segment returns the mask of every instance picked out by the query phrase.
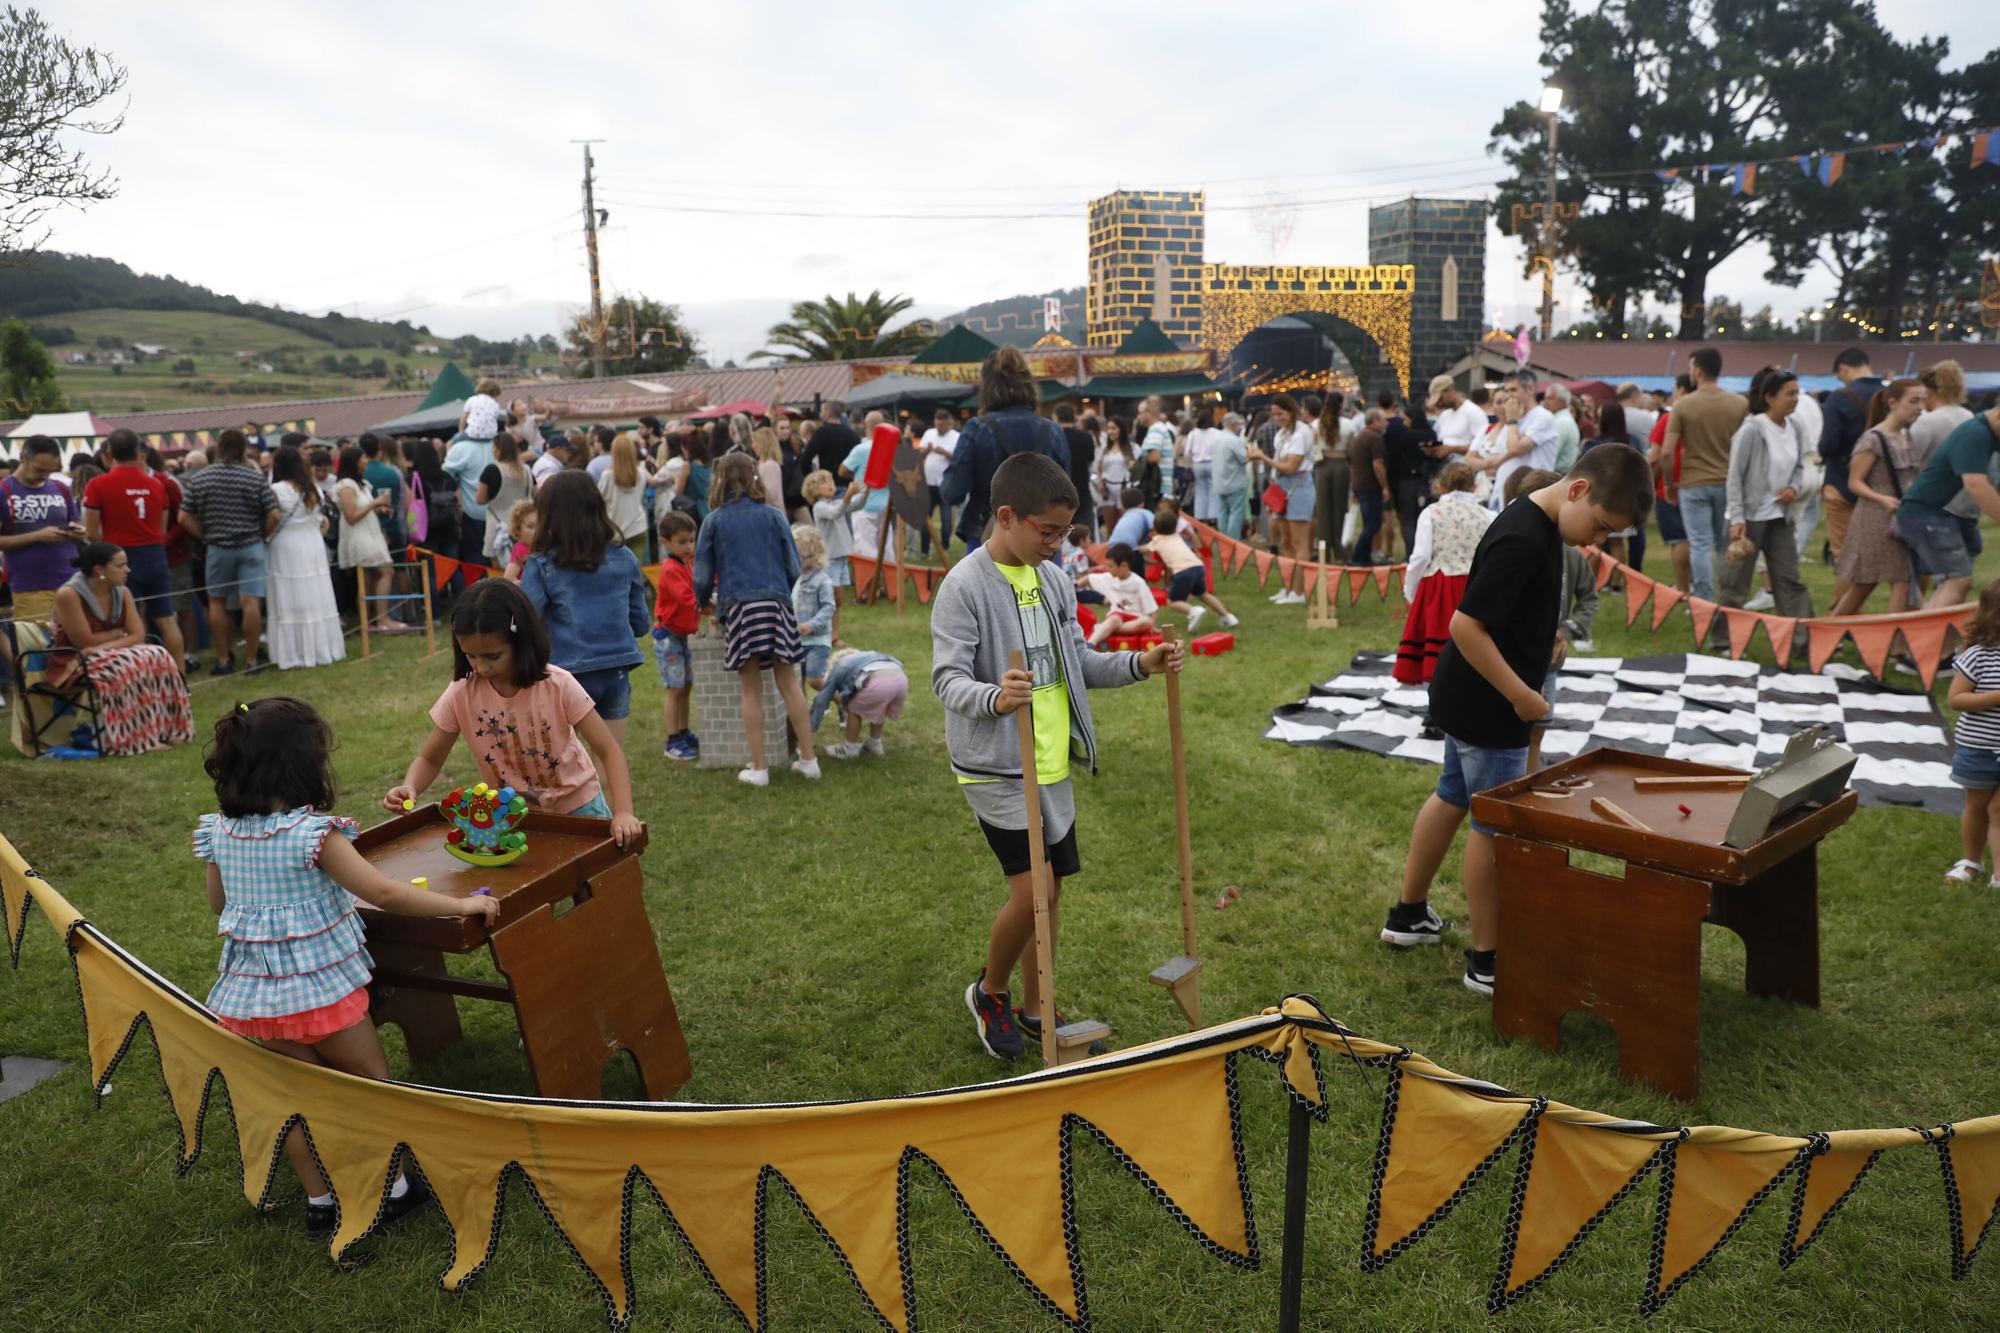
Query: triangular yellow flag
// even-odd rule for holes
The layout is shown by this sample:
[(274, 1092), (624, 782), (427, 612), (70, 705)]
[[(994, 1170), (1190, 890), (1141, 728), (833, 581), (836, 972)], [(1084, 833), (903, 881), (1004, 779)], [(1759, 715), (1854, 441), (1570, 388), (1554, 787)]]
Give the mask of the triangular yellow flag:
[(1790, 1219), (1780, 1254), (1780, 1267), (1788, 1267), (1800, 1258), (1858, 1186), (1886, 1148), (1921, 1142), (1921, 1137), (1913, 1131), (1838, 1131), (1819, 1136), (1818, 1151), (1804, 1162), (1793, 1196)]
[(1799, 1162), (1812, 1141), (1704, 1125), (1689, 1131), (1689, 1138), (1676, 1146), (1663, 1165), (1660, 1207), (1664, 1213), (1664, 1225), (1656, 1226), (1650, 1288), (1642, 1302), (1642, 1312), (1650, 1314), (1709, 1261), (1749, 1215)]
[(1364, 1233), (1363, 1270), (1377, 1271), (1422, 1239), (1518, 1138), (1540, 1106), (1531, 1099), (1495, 1100), (1398, 1067), (1391, 1076)]
[(1952, 1136), (1939, 1146), (1953, 1233), (1953, 1278), (1964, 1277), (2000, 1213), (2000, 1114), (1953, 1125)]
[(1488, 1300), (1489, 1311), (1498, 1312), (1545, 1281), (1615, 1206), (1636, 1186), (1679, 1137), (1679, 1130), (1634, 1124), (1552, 1103), (1525, 1137), (1503, 1244), (1502, 1261)]

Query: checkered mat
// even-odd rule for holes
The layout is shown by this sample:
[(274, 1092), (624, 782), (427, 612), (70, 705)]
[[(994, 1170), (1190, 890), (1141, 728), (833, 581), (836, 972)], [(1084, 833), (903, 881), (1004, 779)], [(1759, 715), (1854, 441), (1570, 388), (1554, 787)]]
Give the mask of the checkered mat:
[[(1859, 758), (1851, 783), (1864, 805), (1917, 807), (1948, 815), (1959, 814), (1964, 799), (1950, 781), (1951, 745), (1940, 712), (1929, 694), (1887, 688), (1860, 669), (1832, 663), (1818, 676), (1710, 656), (1689, 654), (1641, 658), (1571, 658), (1559, 672), (1555, 709), (1541, 748), (1546, 759), (1563, 759), (1599, 745), (1750, 770), (1777, 760), (1791, 732), (1820, 721)], [(1264, 738), (1299, 745), (1351, 749), (1440, 764), (1443, 742), (1422, 736), (1429, 689), (1403, 686), (1392, 678), (1393, 654), (1361, 653), (1344, 673), (1312, 689), (1309, 699), (1276, 709)]]

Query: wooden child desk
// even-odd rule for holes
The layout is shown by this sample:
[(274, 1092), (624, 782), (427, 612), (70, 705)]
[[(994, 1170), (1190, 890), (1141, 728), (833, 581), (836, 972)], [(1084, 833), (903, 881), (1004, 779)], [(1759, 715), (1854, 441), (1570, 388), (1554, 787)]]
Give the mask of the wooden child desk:
[[(375, 968), (370, 1007), (376, 1022), (401, 1025), (412, 1060), (420, 1063), (462, 1036), (454, 995), (502, 1001), (514, 1007), (535, 1088), (542, 1097), (598, 1099), (603, 1065), (620, 1049), (632, 1052), (649, 1099), (665, 1100), (691, 1076), (690, 1057), (644, 907), (639, 857), (646, 845), (645, 834), (624, 850), (611, 839), (606, 821), (539, 813), (527, 815), (528, 851), (511, 865), (491, 868), (468, 865), (445, 851), (447, 824), (434, 803), (364, 830), (355, 844), (376, 870), (403, 882), (426, 876), (430, 890), (460, 897), (487, 886), (502, 908), (491, 928), (478, 918), (416, 918), (360, 908)], [(445, 968), (444, 955), (472, 953), (487, 945), (504, 982), (454, 977)]]
[[(1492, 1019), (1497, 1030), (1557, 1048), (1563, 1014), (1582, 1009), (1606, 1018), (1617, 1036), (1621, 1074), (1686, 1101), (1699, 1093), (1700, 943), (1703, 922), (1725, 926), (1745, 940), (1747, 991), (1817, 1007), (1819, 1000), (1816, 848), (1820, 840), (1850, 817), (1859, 799), (1851, 789), (1825, 805), (1805, 807), (1773, 822), (1766, 837), (1741, 850), (1722, 843), (1742, 787), (1640, 788), (1634, 779), (1738, 773), (1729, 769), (1601, 748), (1472, 797), (1473, 817), (1501, 834), (1495, 838), (1499, 876), (1498, 955)], [(1625, 860), (1624, 879), (1572, 866), (1569, 848)], [(1592, 806), (1601, 799), (1648, 827), (1634, 828)], [(1565, 778), (1589, 782), (1564, 797), (1547, 794)]]

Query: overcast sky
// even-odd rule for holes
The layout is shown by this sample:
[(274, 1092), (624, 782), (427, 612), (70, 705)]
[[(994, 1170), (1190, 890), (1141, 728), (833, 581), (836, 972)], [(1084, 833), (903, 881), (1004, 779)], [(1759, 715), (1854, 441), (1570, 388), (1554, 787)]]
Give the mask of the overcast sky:
[[(908, 293), (924, 314), (1085, 281), (1085, 200), (1117, 186), (1209, 189), (1207, 257), (1213, 262), (1364, 263), (1367, 206), (1415, 194), (1478, 195), (1500, 174), (1484, 146), (1503, 106), (1538, 93), (1537, 5), (1525, 0), (1427, 0), (1420, 5), (1090, 3), (949, 4), (333, 3), (60, 0), (42, 11), (71, 38), (107, 48), (130, 68), (128, 121), (115, 136), (84, 145), (121, 180), (116, 200), (56, 217), (52, 245), (294, 309), (409, 318), (444, 334), (547, 332), (588, 296), (580, 218), (581, 138), (596, 137), (605, 287), (679, 303), (716, 359), (746, 356), (792, 300), (848, 289)], [(1954, 66), (2000, 44), (2000, 5), (1991, 0), (1879, 0), (1898, 35), (1949, 34)], [(1763, 255), (1743, 252), (1720, 268), (1709, 292), (1792, 311), (1831, 293), (1816, 277), (1794, 293), (1765, 285)], [(1488, 321), (1505, 325), (1530, 317), (1537, 294), (1520, 274), (1519, 247), (1496, 234), (1488, 254)]]

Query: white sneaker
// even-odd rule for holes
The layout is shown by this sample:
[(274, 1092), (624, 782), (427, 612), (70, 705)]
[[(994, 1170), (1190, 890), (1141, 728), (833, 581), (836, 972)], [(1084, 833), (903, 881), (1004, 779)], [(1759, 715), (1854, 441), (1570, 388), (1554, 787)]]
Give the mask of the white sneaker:
[(1752, 611), (1764, 611), (1773, 609), (1775, 605), (1774, 596), (1767, 590), (1761, 590), (1744, 604), (1744, 609)]
[(1285, 604), (1289, 594), (1289, 590), (1281, 589), (1279, 592), (1266, 599), (1273, 604)]
[(1571, 645), (1572, 649), (1581, 654), (1588, 654), (1595, 651), (1594, 641), (1586, 638), (1578, 640)]
[(739, 781), (755, 787), (768, 787), (770, 782), (769, 769), (746, 767), (738, 772), (737, 777)]
[(801, 777), (810, 780), (817, 780), (821, 775), (821, 768), (817, 759), (811, 760), (798, 759), (793, 761), (790, 766), (791, 770)]
[(1201, 621), (1207, 613), (1207, 608), (1197, 605), (1190, 609), (1187, 616), (1186, 629), (1189, 634), (1195, 633)]
[(1301, 594), (1294, 591), (1287, 591), (1279, 604), (1284, 605), (1304, 605), (1307, 599)]
[(1240, 623), (1238, 618), (1232, 614), (1226, 614), (1222, 617), (1221, 624), (1226, 628), (1232, 629), (1238, 627)]
[(837, 742), (829, 743), (823, 747), (824, 751), (833, 758), (844, 760), (850, 760), (858, 757), (861, 752), (861, 743), (842, 740)]
[(885, 747), (883, 738), (877, 737), (870, 737), (862, 742), (862, 748), (869, 754), (880, 756), (885, 754)]

